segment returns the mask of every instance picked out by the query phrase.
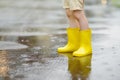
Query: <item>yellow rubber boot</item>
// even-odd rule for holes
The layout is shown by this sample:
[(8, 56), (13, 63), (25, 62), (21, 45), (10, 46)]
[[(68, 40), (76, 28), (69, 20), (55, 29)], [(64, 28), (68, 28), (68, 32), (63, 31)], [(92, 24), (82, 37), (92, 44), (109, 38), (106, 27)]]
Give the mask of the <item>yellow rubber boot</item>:
[(79, 47), (79, 30), (81, 29), (77, 28), (67, 28), (67, 32), (68, 40), (67, 44), (63, 47), (58, 48), (58, 52), (63, 53), (67, 52), (71, 52), (76, 51)]
[(92, 54), (92, 50), (91, 39), (91, 29), (87, 29), (89, 30), (84, 30), (80, 31), (80, 36), (79, 34), (80, 38), (80, 46), (78, 50), (74, 52), (73, 51), (73, 56), (85, 56), (89, 54)]

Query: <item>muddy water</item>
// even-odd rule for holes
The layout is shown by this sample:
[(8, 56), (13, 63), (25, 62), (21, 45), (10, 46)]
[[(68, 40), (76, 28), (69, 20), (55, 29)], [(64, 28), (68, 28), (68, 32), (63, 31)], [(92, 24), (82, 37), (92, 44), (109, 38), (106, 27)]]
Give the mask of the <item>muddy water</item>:
[(93, 55), (91, 55), (84, 57), (78, 58), (72, 57), (72, 55), (67, 53), (63, 54), (59, 54), (55, 51), (59, 46), (63, 46), (66, 43), (67, 39), (65, 29), (68, 25), (66, 24), (68, 23), (63, 9), (62, 8), (62, 1), (60, 0), (50, 0), (52, 1), (46, 0), (0, 0), (0, 56), (0, 80), (119, 80), (120, 78), (119, 76), (120, 72), (120, 58), (119, 54), (120, 50), (119, 51), (120, 45), (120, 37), (118, 37), (119, 31), (119, 27), (120, 23), (119, 22), (120, 18), (119, 13), (120, 13), (120, 9), (116, 7), (111, 5), (111, 2), (107, 2), (107, 6), (100, 5), (100, 1), (94, 0), (86, 1), (85, 11), (91, 28), (92, 28), (93, 32)]

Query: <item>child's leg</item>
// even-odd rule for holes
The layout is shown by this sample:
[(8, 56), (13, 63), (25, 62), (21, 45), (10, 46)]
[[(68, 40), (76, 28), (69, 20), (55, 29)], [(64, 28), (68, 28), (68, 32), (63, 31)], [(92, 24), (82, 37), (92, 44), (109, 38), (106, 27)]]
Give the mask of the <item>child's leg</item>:
[(74, 13), (68, 8), (64, 9), (66, 10), (66, 14), (68, 18), (69, 22), (69, 28), (67, 28), (67, 33), (68, 39), (67, 44), (63, 47), (58, 48), (58, 52), (71, 52), (75, 51), (79, 48), (79, 44), (78, 43), (80, 42), (78, 37), (79, 35), (79, 26), (80, 28), (78, 20), (76, 19), (72, 13)]
[(68, 18), (69, 22), (69, 26), (72, 28), (80, 27), (80, 25), (76, 17), (74, 17), (73, 12), (68, 8), (64, 9), (66, 10), (66, 14)]
[(80, 27), (81, 30), (85, 30), (89, 29), (88, 22), (88, 21), (83, 10), (73, 10), (73, 14), (76, 19), (78, 20)]
[(74, 52), (73, 51), (73, 56), (85, 56), (89, 54), (92, 54), (92, 50), (91, 37), (91, 30), (88, 25), (88, 22), (83, 10), (75, 10), (74, 9), (73, 14), (78, 21), (80, 25), (80, 36), (79, 34), (80, 40), (80, 45), (79, 49)]
[(72, 9), (72, 13), (76, 19), (79, 23), (80, 27), (79, 36), (78, 36), (80, 39), (79, 45), (80, 45), (78, 49), (79, 50), (77, 50), (73, 52), (73, 56), (85, 56), (92, 53), (91, 37), (91, 30), (88, 25), (88, 21), (85, 15), (84, 10), (84, 0), (70, 0), (70, 6), (71, 4), (70, 9), (71, 11)]

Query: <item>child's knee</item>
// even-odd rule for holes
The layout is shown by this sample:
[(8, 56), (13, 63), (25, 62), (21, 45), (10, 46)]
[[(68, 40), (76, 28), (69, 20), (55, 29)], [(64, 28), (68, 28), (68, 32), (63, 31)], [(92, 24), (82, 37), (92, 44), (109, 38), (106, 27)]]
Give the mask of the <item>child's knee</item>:
[(67, 9), (66, 8), (66, 13), (67, 17), (72, 17), (73, 15), (71, 10)]
[(78, 19), (84, 15), (84, 11), (76, 10), (72, 12), (73, 16), (77, 19)]

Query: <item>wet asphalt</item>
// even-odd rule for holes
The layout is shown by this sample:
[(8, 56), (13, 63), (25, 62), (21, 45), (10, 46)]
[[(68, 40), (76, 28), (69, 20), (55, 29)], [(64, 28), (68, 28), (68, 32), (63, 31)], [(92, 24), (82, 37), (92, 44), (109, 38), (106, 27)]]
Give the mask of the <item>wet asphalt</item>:
[(93, 51), (92, 55), (90, 55), (83, 57), (74, 57), (73, 58), (72, 53), (68, 53), (60, 54), (56, 51), (58, 47), (63, 46), (67, 43), (66, 27), (68, 26), (68, 22), (64, 12), (64, 9), (62, 7), (62, 1), (60, 0), (50, 0), (52, 1), (46, 0), (0, 0), (0, 80), (120, 80), (120, 54), (119, 56), (120, 50), (120, 36), (119, 38), (120, 30), (120, 18), (119, 13), (120, 15), (120, 9), (115, 6), (111, 5), (111, 4), (110, 0), (105, 6), (101, 5), (99, 1), (92, 0), (90, 1), (86, 1), (85, 9), (87, 18), (88, 18), (89, 24), (92, 29), (92, 43)]

